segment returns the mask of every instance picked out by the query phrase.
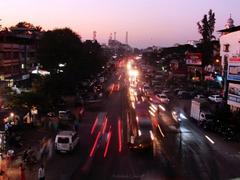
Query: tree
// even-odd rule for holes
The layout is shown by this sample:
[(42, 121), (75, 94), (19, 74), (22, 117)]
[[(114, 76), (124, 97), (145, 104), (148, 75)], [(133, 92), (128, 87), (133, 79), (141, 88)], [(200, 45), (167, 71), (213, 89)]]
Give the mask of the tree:
[[(77, 85), (81, 80), (83, 78), (91, 76), (96, 76), (105, 64), (106, 59), (103, 55), (103, 51), (100, 44), (96, 41), (88, 40), (82, 43), (80, 37), (74, 32), (68, 28), (58, 29), (51, 31), (46, 31), (40, 40), (39, 47), (37, 51), (39, 61), (45, 70), (50, 71), (51, 76), (49, 79), (45, 80), (43, 86), (47, 88), (46, 96), (50, 98), (57, 95), (58, 97), (64, 95), (69, 94), (73, 94), (75, 90)], [(65, 67), (59, 67), (59, 64), (65, 64)]]
[(82, 43), (78, 35), (70, 29), (69, 28), (65, 28), (63, 29), (56, 29), (52, 31), (48, 31), (44, 34), (39, 43), (38, 54), (39, 59), (41, 64), (44, 68), (52, 73), (56, 73), (60, 63), (65, 64), (70, 67), (75, 62), (79, 60)]
[(200, 47), (201, 50), (203, 54), (203, 66), (204, 66), (211, 63), (213, 55), (213, 46), (211, 42), (212, 39), (215, 39), (215, 37), (213, 34), (215, 26), (215, 13), (210, 9), (208, 13), (208, 16), (205, 14), (202, 20), (200, 20), (202, 21), (197, 23), (199, 33), (202, 35), (202, 43)]
[(202, 36), (202, 38), (203, 42), (212, 41), (210, 40), (215, 39), (215, 35), (214, 37), (213, 34), (215, 26), (215, 13), (210, 9), (208, 13), (208, 16), (205, 14), (200, 24), (200, 22), (197, 23), (199, 32)]
[(11, 26), (10, 29), (12, 32), (20, 34), (31, 34), (35, 32), (40, 32), (42, 31), (42, 27), (40, 26), (35, 26), (32, 24), (28, 22), (22, 21), (24, 22), (20, 22), (15, 25), (16, 26)]
[(96, 41), (86, 40), (83, 44), (82, 59), (81, 63), (80, 61), (82, 67), (85, 67), (83, 68), (82, 69), (82, 73), (80, 73), (84, 76), (85, 75), (89, 75), (89, 69), (91, 69), (91, 74), (94, 75), (98, 73), (105, 64), (106, 63), (106, 59), (103, 55), (103, 51), (100, 44)]

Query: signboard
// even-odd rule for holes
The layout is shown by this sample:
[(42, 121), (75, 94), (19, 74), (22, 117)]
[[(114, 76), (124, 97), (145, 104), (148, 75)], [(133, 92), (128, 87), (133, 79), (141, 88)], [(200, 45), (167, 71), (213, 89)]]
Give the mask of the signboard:
[(233, 106), (240, 107), (240, 84), (229, 83), (228, 96), (227, 104), (228, 102), (228, 104)]
[(240, 81), (240, 57), (233, 57), (229, 59), (228, 64), (228, 70), (227, 79), (229, 80), (236, 81)]
[(186, 58), (186, 64), (189, 65), (202, 65), (202, 54), (200, 53), (187, 53)]
[(215, 80), (214, 77), (210, 76), (204, 76), (204, 79), (207, 80), (214, 81)]

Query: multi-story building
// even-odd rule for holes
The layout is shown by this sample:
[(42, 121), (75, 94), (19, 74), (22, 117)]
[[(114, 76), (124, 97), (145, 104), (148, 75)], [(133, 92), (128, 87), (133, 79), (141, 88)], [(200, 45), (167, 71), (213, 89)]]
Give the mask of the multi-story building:
[(33, 68), (35, 63), (36, 63), (36, 41), (37, 39), (35, 35), (26, 33), (22, 34), (10, 31), (1, 31), (0, 34), (0, 79), (2, 83), (7, 82), (11, 82), (23, 80), (30, 78), (29, 74)]
[(224, 96), (226, 99), (229, 106), (230, 104), (231, 110), (235, 111), (236, 110), (240, 110), (240, 26), (235, 26), (233, 25), (233, 21), (230, 17), (226, 25), (225, 24), (225, 29), (218, 31), (221, 33), (220, 40), (220, 53), (222, 61), (221, 61), (223, 69), (224, 85)]

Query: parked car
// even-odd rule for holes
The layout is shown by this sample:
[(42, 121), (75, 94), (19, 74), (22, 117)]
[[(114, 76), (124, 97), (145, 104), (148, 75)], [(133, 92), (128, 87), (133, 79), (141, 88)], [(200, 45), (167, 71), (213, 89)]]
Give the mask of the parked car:
[(219, 95), (212, 95), (208, 97), (208, 99), (214, 102), (218, 103), (223, 101), (223, 98)]
[(198, 99), (205, 99), (206, 97), (205, 96), (201, 94), (198, 94), (193, 98)]
[(167, 94), (171, 92), (169, 89), (166, 89), (162, 90), (163, 95), (164, 94)]
[(181, 91), (183, 90), (179, 88), (175, 88), (174, 90), (174, 94), (177, 95), (179, 91)]
[(79, 141), (79, 138), (76, 132), (72, 131), (61, 131), (56, 135), (55, 140), (55, 149), (58, 153), (59, 151), (62, 152), (72, 152), (76, 147)]
[(69, 110), (61, 110), (59, 111), (58, 112), (58, 118), (61, 120), (66, 120), (67, 121), (71, 119), (71, 111)]
[(186, 91), (179, 91), (177, 94), (178, 97), (181, 98), (188, 99), (192, 98), (192, 94), (190, 92)]
[(164, 103), (168, 103), (170, 101), (168, 97), (167, 98), (166, 94), (157, 94), (155, 95), (158, 100), (160, 100), (160, 102)]

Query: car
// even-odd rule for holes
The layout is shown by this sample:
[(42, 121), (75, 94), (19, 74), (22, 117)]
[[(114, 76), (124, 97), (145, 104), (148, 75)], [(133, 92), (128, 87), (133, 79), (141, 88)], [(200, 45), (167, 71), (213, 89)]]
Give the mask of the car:
[(167, 94), (171, 92), (169, 89), (166, 89), (162, 90), (163, 95), (164, 94)]
[(183, 91), (183, 90), (179, 88), (175, 88), (177, 89), (174, 89), (174, 94), (177, 95), (179, 91)]
[(94, 86), (94, 90), (95, 94), (97, 92), (102, 92), (103, 90), (103, 88), (101, 84), (97, 84), (99, 85)]
[(177, 94), (178, 97), (180, 98), (187, 99), (191, 99), (192, 97), (192, 93), (188, 91), (179, 91)]
[(205, 99), (206, 97), (205, 96), (201, 94), (197, 94), (194, 98), (195, 99)]
[(76, 147), (79, 141), (79, 138), (78, 134), (74, 131), (66, 130), (68, 131), (61, 131), (56, 135), (55, 140), (55, 150), (58, 152), (72, 152)]
[(219, 95), (212, 95), (208, 97), (208, 99), (214, 102), (218, 103), (223, 101), (223, 98)]
[(173, 108), (171, 112), (172, 118), (178, 123), (180, 123), (183, 119), (187, 119), (186, 115), (185, 115), (184, 111), (179, 108)]
[(168, 103), (170, 101), (168, 97), (167, 98), (166, 94), (158, 94), (154, 96), (159, 100), (160, 100), (160, 102), (164, 103)]
[(113, 90), (112, 88), (113, 92), (118, 92), (120, 87), (119, 83), (115, 83), (117, 84), (113, 84)]
[(61, 110), (59, 111), (58, 112), (58, 118), (61, 120), (67, 120), (67, 121), (71, 119), (71, 111), (69, 110)]

